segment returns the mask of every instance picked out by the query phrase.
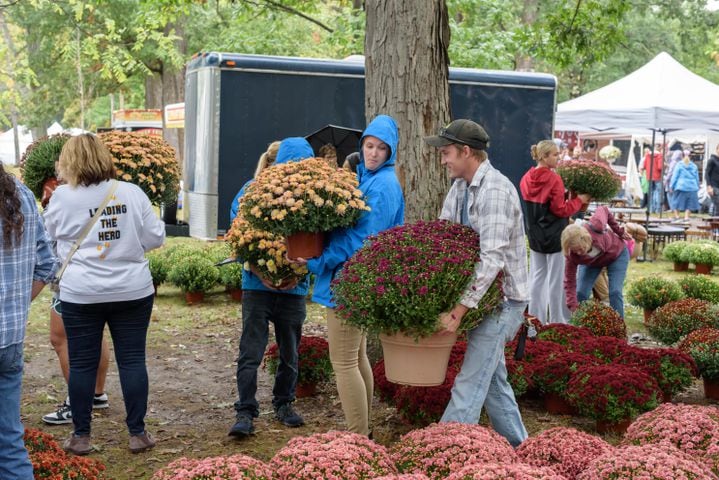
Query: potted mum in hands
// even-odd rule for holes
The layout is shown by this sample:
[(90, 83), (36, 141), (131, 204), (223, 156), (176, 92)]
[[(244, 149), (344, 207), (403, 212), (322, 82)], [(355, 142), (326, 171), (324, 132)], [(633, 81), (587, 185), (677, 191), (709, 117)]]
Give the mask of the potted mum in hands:
[(560, 163), (555, 171), (561, 176), (566, 188), (571, 192), (582, 193), (589, 194), (594, 201), (607, 201), (612, 199), (618, 192), (621, 187), (621, 177), (610, 167), (602, 163), (579, 160), (571, 160)]
[[(33, 193), (38, 200), (48, 198), (57, 183), (55, 168), (55, 164), (59, 159), (60, 153), (64, 145), (70, 137), (68, 134), (57, 134), (40, 138), (31, 144), (26, 150), (21, 159), (22, 181)], [(51, 191), (46, 192), (47, 188)]]
[[(288, 238), (288, 257), (293, 258), (301, 257), (306, 258), (319, 256), (322, 252), (323, 244), (322, 236), (316, 234), (354, 225), (364, 210), (369, 210), (365, 203), (355, 175), (347, 170), (330, 167), (322, 158), (311, 158), (305, 160), (280, 164), (269, 167), (261, 172), (247, 189), (240, 207), (241, 213), (254, 228)], [(307, 238), (309, 233), (314, 234), (307, 250), (301, 250), (297, 243)]]
[[(479, 260), (479, 237), (471, 228), (445, 221), (437, 220), (395, 227), (371, 238), (345, 265), (333, 284), (338, 314), (351, 324), (365, 331), (380, 334), (385, 354), (387, 377), (392, 381), (416, 385), (439, 385), (444, 381), (447, 363), (457, 335), (435, 334), (441, 329), (439, 315), (451, 309), (464, 291), (473, 276), (475, 265)], [(498, 307), (502, 298), (501, 281), (497, 278), (476, 309), (469, 310), (462, 320), (458, 332), (471, 330), (487, 315)], [(419, 338), (425, 343), (438, 342), (445, 346), (437, 358), (425, 358), (428, 349), (414, 347)], [(395, 358), (388, 354), (387, 346), (395, 345), (398, 341), (408, 345), (409, 349)], [(394, 361), (403, 359), (408, 365), (399, 365)]]
[[(308, 336), (302, 335), (298, 350), (298, 374), (296, 392), (296, 397), (301, 398), (314, 395), (318, 383), (326, 382), (331, 378), (333, 371), (329, 355), (329, 346), (327, 341), (323, 338), (315, 336)], [(275, 342), (266, 350), (264, 364), (273, 377), (277, 372), (279, 361), (279, 347)]]

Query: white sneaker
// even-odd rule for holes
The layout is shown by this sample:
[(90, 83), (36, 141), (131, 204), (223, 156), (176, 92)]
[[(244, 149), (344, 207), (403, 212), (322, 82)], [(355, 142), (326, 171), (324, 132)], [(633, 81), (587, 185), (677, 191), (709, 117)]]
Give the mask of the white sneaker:
[(55, 412), (48, 414), (42, 417), (42, 419), (45, 423), (53, 425), (67, 424), (72, 423), (72, 415), (69, 403), (65, 402)]

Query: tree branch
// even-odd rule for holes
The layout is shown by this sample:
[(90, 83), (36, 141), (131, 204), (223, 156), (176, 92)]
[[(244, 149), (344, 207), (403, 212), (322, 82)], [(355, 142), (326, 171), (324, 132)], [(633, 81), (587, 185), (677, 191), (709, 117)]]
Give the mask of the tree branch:
[(574, 13), (566, 31), (567, 31), (567, 33), (571, 32), (574, 23), (578, 15), (579, 10), (582, 2), (582, 0), (577, 0), (576, 6), (574, 12)]
[(334, 30), (318, 20), (313, 18), (306, 14), (294, 8), (284, 5), (277, 1), (273, 0), (263, 0), (263, 3), (271, 7), (296, 15), (317, 25), (322, 28), (328, 32), (332, 33)]

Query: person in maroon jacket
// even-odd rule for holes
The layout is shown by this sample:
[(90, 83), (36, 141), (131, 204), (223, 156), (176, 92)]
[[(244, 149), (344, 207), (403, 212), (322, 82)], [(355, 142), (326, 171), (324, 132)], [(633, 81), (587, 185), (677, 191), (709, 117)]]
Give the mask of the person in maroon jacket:
[(581, 301), (589, 300), (594, 283), (603, 267), (607, 267), (609, 298), (610, 306), (624, 318), (623, 284), (625, 279), (630, 257), (625, 240), (632, 239), (617, 222), (606, 206), (599, 206), (589, 221), (581, 225), (572, 224), (565, 228), (561, 235), (561, 246), (566, 259), (565, 265), (564, 286), (567, 305), (573, 312)]
[(530, 298), (528, 313), (536, 317), (543, 323), (567, 323), (570, 315), (563, 295), (562, 284), (564, 273), (564, 256), (561, 251), (560, 237), (563, 230), (568, 224), (568, 218), (580, 210), (582, 203), (588, 203), (590, 199), (589, 195), (583, 194), (566, 202), (564, 185), (560, 176), (554, 171), (559, 160), (560, 151), (552, 140), (544, 140), (531, 147), (531, 154), (537, 165), (529, 170), (521, 179), (520, 190), (525, 206), (525, 216), (530, 249), (530, 268), (529, 272)]

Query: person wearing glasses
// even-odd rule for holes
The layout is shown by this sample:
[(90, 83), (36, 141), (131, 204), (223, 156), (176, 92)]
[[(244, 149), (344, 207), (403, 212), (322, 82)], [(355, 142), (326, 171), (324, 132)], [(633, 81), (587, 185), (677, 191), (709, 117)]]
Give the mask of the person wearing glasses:
[(456, 332), (462, 318), (470, 309), (475, 308), (499, 274), (503, 274), (504, 303), (498, 311), (489, 315), (476, 327), (468, 332), (466, 353), (460, 372), (454, 382), (450, 401), (440, 421), (477, 424), (484, 406), (494, 429), (516, 447), (526, 439), (527, 435), (513, 391), (508, 382), (504, 352), (505, 344), (515, 336), (523, 321), (523, 314), (529, 299), (523, 215), (518, 193), (512, 182), (491, 165), (487, 152), (490, 139), (484, 128), (471, 120), (461, 119), (452, 122), (435, 136), (424, 138), (427, 144), (439, 148), (440, 158), (454, 182), (445, 199), (440, 218), (469, 226), (479, 235), (480, 262), (475, 265), (474, 276), (453, 308), (440, 315), (440, 323), (447, 332)]

